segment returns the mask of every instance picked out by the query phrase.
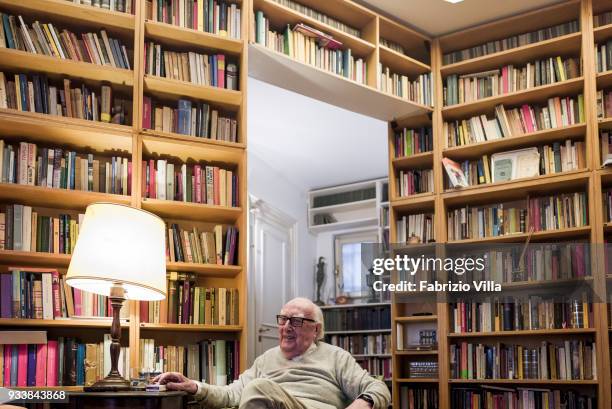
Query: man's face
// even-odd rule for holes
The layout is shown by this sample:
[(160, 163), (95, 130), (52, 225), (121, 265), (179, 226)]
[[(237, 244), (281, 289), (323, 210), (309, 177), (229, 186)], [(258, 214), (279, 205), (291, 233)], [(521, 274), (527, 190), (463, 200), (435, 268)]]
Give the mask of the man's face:
[[(318, 328), (319, 324), (309, 321), (303, 321), (303, 326), (299, 327), (293, 327), (289, 320), (283, 325), (279, 325), (279, 340), (280, 348), (286, 358), (290, 359), (296, 356), (303, 354), (312, 344), (315, 340), (318, 332)], [(307, 306), (301, 305), (297, 304), (286, 304), (279, 314), (289, 317), (299, 317), (315, 319), (312, 312)]]

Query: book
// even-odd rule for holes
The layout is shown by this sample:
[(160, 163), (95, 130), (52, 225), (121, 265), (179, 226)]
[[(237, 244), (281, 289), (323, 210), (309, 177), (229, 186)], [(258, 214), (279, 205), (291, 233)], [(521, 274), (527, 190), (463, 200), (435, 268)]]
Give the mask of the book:
[(453, 188), (462, 187), (467, 187), (468, 185), (465, 175), (460, 165), (456, 162), (448, 158), (443, 158), (442, 161), (443, 166), (450, 181), (450, 183)]

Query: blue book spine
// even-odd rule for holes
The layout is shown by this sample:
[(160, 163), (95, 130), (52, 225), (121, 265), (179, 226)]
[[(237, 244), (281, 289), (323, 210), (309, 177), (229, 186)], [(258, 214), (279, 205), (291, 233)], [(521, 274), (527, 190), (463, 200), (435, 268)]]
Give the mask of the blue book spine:
[(12, 345), (11, 356), (10, 380), (10, 386), (17, 386), (18, 372), (18, 345)]
[(191, 113), (191, 101), (183, 99), (179, 99), (178, 104), (178, 133), (190, 135)]
[(85, 344), (78, 344), (77, 348), (76, 361), (76, 385), (84, 385), (85, 377), (85, 368), (84, 364), (85, 358)]
[(210, 66), (212, 67), (212, 77), (211, 75), (212, 81), (211, 86), (218, 86), (218, 81), (217, 74), (218, 68), (217, 63), (217, 59), (216, 55), (210, 56), (211, 62)]
[(37, 345), (33, 344), (29, 344), (28, 347), (27, 375), (27, 386), (36, 386), (36, 359)]
[(5, 33), (5, 36), (8, 48), (15, 49), (15, 45), (14, 41), (10, 27), (9, 16), (8, 14), (3, 14), (3, 25)]
[(21, 97), (22, 111), (29, 111), (29, 106), (28, 87), (28, 83), (27, 76), (24, 74), (19, 74), (20, 81), (20, 89)]
[(76, 156), (76, 152), (72, 151), (74, 152), (70, 152), (71, 162), (70, 182), (70, 189), (73, 190), (75, 189), (75, 168)]
[(111, 176), (110, 185), (111, 183), (110, 189), (110, 193), (115, 193), (115, 169), (116, 171), (115, 157), (112, 157), (111, 164)]

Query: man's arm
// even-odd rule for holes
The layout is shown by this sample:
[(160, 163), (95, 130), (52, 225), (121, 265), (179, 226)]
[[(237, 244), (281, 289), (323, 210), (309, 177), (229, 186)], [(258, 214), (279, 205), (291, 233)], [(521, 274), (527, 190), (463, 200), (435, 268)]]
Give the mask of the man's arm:
[(386, 409), (391, 399), (389, 390), (385, 383), (374, 378), (358, 364), (356, 360), (346, 351), (339, 351), (336, 358), (337, 362), (336, 375), (342, 389), (346, 396), (354, 402), (346, 409), (369, 408), (371, 405), (365, 400), (357, 398), (363, 394), (370, 398), (374, 402), (373, 409)]

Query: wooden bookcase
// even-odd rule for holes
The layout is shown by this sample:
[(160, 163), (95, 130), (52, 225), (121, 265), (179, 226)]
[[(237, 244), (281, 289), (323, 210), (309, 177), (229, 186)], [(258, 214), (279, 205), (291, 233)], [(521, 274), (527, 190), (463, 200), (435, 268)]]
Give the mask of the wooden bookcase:
[[(0, 49), (0, 69), (12, 72), (42, 72), (51, 77), (66, 77), (83, 80), (88, 84), (108, 83), (131, 97), (132, 103), (132, 125), (120, 125), (4, 109), (0, 109), (0, 130), (3, 139), (11, 141), (24, 140), (97, 153), (121, 152), (133, 162), (132, 195), (122, 195), (55, 189), (15, 184), (1, 184), (0, 201), (4, 204), (17, 203), (60, 211), (83, 213), (88, 204), (101, 201), (126, 204), (152, 212), (166, 220), (178, 220), (188, 223), (230, 224), (238, 228), (237, 265), (200, 264), (181, 262), (167, 263), (167, 270), (195, 273), (198, 283), (211, 287), (239, 288), (239, 321), (238, 326), (140, 323), (138, 302), (132, 301), (123, 305), (130, 310), (129, 320), (122, 321), (122, 344), (130, 348), (130, 375), (135, 375), (140, 367), (139, 358), (140, 338), (152, 338), (163, 344), (185, 344), (205, 339), (227, 339), (240, 341), (240, 371), (247, 367), (246, 301), (246, 245), (247, 231), (246, 198), (246, 153), (247, 13), (242, 14), (241, 29), (243, 39), (234, 39), (146, 20), (144, 0), (135, 2), (137, 7), (133, 15), (77, 4), (63, 0), (35, 0), (26, 2), (3, 0), (0, 5), (2, 11), (80, 30), (98, 31), (103, 28), (122, 40), (128, 49), (133, 49), (132, 71), (32, 54), (5, 48)], [(230, 207), (143, 198), (141, 192), (142, 172), (141, 161), (159, 154), (190, 164), (197, 161), (213, 162), (234, 169), (238, 176), (239, 207)], [(233, 56), (239, 65), (239, 92), (144, 75), (143, 59), (145, 41), (160, 41), (170, 49), (191, 50), (212, 50)], [(181, 97), (204, 101), (234, 113), (238, 123), (238, 143), (232, 143), (142, 129), (143, 94), (174, 104)], [(110, 329), (110, 320), (68, 319), (54, 320), (0, 319), (0, 329), (45, 329), (52, 336), (73, 336), (87, 342), (99, 342)], [(0, 254), (0, 267), (3, 272), (10, 266), (57, 268), (64, 275), (70, 261), (70, 255), (2, 250)], [(244, 12), (248, 9), (247, 1), (239, 3)], [(77, 386), (68, 390), (82, 390)]]

